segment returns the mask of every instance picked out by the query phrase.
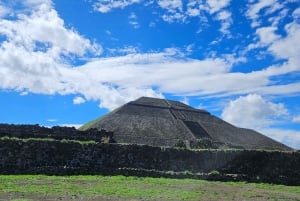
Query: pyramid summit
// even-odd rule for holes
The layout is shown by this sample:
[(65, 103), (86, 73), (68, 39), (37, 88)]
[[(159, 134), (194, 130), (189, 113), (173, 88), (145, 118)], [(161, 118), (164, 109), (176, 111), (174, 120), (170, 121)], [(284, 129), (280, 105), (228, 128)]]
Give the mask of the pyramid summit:
[(154, 146), (173, 146), (181, 142), (188, 144), (191, 142), (195, 142), (203, 140), (209, 140), (230, 147), (236, 147), (244, 149), (288, 150), (292, 150), (290, 148), (263, 135), (251, 129), (239, 128), (215, 116), (204, 110), (196, 109), (181, 102), (163, 99), (142, 97), (134, 101), (129, 102), (108, 114), (100, 118), (88, 123), (81, 128), (86, 129), (92, 128), (103, 129), (113, 132), (114, 140), (118, 143), (143, 144)]

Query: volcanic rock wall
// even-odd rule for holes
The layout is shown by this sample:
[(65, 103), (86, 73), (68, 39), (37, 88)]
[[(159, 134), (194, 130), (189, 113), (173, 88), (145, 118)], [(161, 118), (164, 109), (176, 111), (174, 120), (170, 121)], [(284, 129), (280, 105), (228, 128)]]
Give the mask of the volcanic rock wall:
[[(151, 176), (169, 176), (176, 177), (189, 176), (199, 178), (205, 178), (226, 179), (228, 175), (239, 180), (276, 183), (292, 185), (300, 185), (300, 152), (282, 152), (234, 150), (211, 150), (193, 151), (182, 149), (163, 148), (146, 146), (92, 143), (88, 144), (82, 144), (73, 142), (24, 140), (8, 140), (2, 139), (0, 142), (0, 174), (48, 174), (52, 175), (91, 174), (108, 174), (110, 175), (117, 174)], [(187, 172), (187, 175), (177, 174), (180, 172)]]
[(103, 137), (107, 137), (111, 139), (112, 141), (113, 134), (112, 132), (108, 132), (102, 129), (103, 130), (94, 129), (92, 128), (85, 131), (81, 131), (76, 129), (73, 127), (65, 127), (55, 126), (51, 128), (44, 127), (37, 125), (22, 125), (4, 124), (0, 124), (0, 137), (15, 137), (24, 139), (29, 138), (49, 138), (59, 140), (66, 139), (70, 140), (74, 140), (85, 141), (92, 140), (100, 142)]

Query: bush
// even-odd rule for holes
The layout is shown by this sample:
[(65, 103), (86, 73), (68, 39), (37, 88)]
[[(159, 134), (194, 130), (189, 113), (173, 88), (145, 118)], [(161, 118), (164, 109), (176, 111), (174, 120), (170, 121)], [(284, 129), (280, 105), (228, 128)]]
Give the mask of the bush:
[(191, 171), (187, 170), (186, 170), (182, 173), (187, 176), (188, 175), (193, 175), (193, 173)]
[(192, 149), (218, 149), (219, 147), (221, 145), (215, 142), (211, 139), (207, 138), (202, 138), (204, 139), (198, 139), (194, 141), (191, 141), (190, 144)]
[(187, 147), (184, 141), (182, 140), (180, 140), (172, 147), (177, 148), (181, 148), (186, 149)]
[(209, 173), (211, 175), (216, 175), (214, 176), (219, 175), (220, 175), (220, 172), (218, 170), (214, 170)]
[(102, 144), (106, 144), (110, 143), (110, 136), (104, 136), (101, 138), (101, 142)]

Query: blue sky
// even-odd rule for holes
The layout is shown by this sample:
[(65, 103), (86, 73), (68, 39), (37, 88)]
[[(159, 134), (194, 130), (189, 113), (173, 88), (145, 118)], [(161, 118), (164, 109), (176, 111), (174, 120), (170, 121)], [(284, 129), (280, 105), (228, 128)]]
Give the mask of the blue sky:
[(61, 125), (81, 125), (108, 112), (125, 103), (141, 96), (147, 96), (172, 99), (184, 102), (194, 107), (204, 109), (221, 118), (237, 126), (255, 129), (270, 137), (300, 150), (300, 0), (294, 0), (173, 0), (78, 0), (74, 1), (64, 0), (0, 0), (0, 122), (20, 124), (38, 124), (46, 126)]

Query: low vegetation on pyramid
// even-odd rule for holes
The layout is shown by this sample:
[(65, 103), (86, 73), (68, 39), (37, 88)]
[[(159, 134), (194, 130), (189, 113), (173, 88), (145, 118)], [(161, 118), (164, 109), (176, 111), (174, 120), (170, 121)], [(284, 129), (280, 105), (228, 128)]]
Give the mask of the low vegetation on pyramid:
[(143, 144), (154, 146), (174, 146), (182, 144), (188, 147), (203, 142), (208, 146), (215, 146), (231, 148), (252, 149), (279, 150), (291, 150), (290, 148), (265, 136), (262, 134), (250, 129), (240, 128), (228, 123), (204, 110), (196, 109), (180, 102), (169, 100), (145, 97), (141, 97), (120, 107), (114, 111), (100, 118), (86, 124), (80, 129), (87, 129), (91, 128), (104, 129), (113, 132), (113, 138), (118, 143)]

